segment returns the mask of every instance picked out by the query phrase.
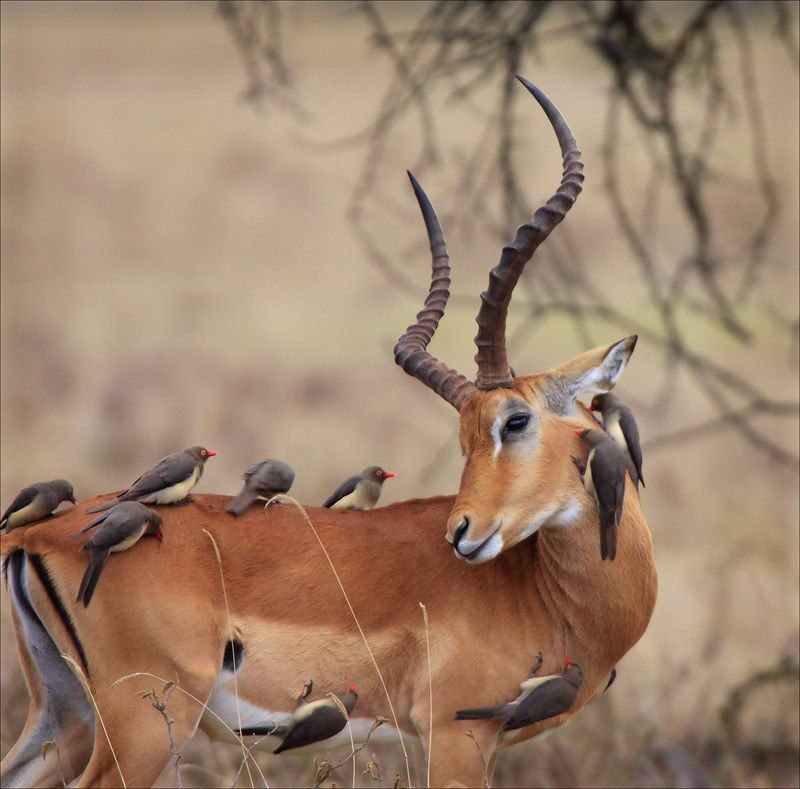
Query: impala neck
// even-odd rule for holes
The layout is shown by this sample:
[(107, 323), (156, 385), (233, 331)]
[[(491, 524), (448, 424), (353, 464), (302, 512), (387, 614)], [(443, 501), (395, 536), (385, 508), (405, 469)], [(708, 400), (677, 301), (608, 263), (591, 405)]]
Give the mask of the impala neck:
[(635, 644), (646, 628), (655, 602), (656, 582), (650, 535), (641, 513), (637, 497), (634, 506), (627, 508), (618, 530), (618, 552), (615, 560), (604, 562), (599, 558), (596, 509), (587, 507), (578, 521), (570, 527), (546, 527), (540, 530), (528, 573), (543, 607), (552, 621), (555, 639), (560, 639), (565, 654), (575, 660), (586, 659), (611, 667)]

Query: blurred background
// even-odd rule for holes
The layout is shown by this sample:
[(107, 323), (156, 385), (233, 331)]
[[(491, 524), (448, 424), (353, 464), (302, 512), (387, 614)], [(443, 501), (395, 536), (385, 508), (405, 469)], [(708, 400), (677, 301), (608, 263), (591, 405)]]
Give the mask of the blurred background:
[[(393, 365), (392, 346), (421, 304), (430, 272), (424, 232), (404, 170), (412, 166), (441, 213), (453, 261), (453, 297), (431, 350), (470, 375), (478, 298), (502, 244), (559, 183), (561, 157), (541, 109), (512, 78), (519, 71), (544, 88), (564, 112), (583, 151), (587, 177), (583, 196), (535, 258), (517, 289), (510, 316), (511, 361), (519, 374), (543, 370), (637, 330), (640, 344), (618, 390), (636, 411), (645, 445), (644, 506), (653, 535), (661, 589), (651, 628), (622, 664), (616, 688), (547, 740), (526, 743), (501, 757), (497, 785), (580, 786), (796, 786), (798, 782), (798, 6), (790, 3), (54, 3), (2, 3), (2, 503), (31, 481), (66, 475), (82, 498), (120, 488), (165, 453), (199, 442), (219, 450), (197, 490), (233, 493), (247, 464), (266, 456), (282, 457), (298, 470), (294, 495), (318, 504), (343, 477), (375, 462), (396, 470), (384, 501), (457, 491), (461, 465), (455, 416), (446, 404)], [(4, 591), (2, 601), (2, 754), (14, 743), (28, 709)], [(238, 763), (236, 749), (196, 740), (187, 748), (185, 774), (189, 785), (230, 785)], [(307, 785), (314, 776), (307, 758), (263, 759), (272, 785)], [(382, 785), (392, 785), (400, 756), (384, 749)]]

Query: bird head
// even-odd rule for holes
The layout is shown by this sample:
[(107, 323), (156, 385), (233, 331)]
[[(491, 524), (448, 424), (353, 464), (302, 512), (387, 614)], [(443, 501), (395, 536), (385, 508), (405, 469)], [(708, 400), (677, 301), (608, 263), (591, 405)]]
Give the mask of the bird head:
[(386, 469), (376, 465), (372, 471), (372, 475), (378, 482), (382, 482), (395, 476), (398, 476), (392, 471), (387, 471)]
[(58, 479), (50, 483), (57, 493), (60, 502), (68, 501), (73, 504), (77, 504), (74, 494), (73, 485), (66, 480)]
[(565, 657), (564, 662), (564, 669), (563, 676), (570, 681), (575, 687), (579, 687), (583, 681), (583, 676), (582, 671), (578, 664), (574, 663)]
[(210, 449), (200, 446), (194, 446), (186, 449), (184, 451), (195, 458), (198, 462), (204, 463), (211, 457), (217, 456), (218, 452), (216, 450)]
[(150, 510), (147, 515), (149, 523), (147, 532), (158, 540), (159, 543), (163, 542), (163, 532), (161, 528), (163, 521), (160, 514), (152, 510)]
[(589, 408), (590, 411), (595, 412), (602, 412), (604, 408), (606, 400), (607, 395), (605, 392), (600, 394), (596, 394), (592, 399)]
[(598, 429), (586, 428), (588, 429), (574, 429), (574, 434), (585, 442), (591, 447), (594, 447), (603, 442), (608, 437), (602, 430)]
[(358, 694), (357, 688), (355, 684), (351, 684), (348, 689), (348, 692), (353, 694), (357, 696)]

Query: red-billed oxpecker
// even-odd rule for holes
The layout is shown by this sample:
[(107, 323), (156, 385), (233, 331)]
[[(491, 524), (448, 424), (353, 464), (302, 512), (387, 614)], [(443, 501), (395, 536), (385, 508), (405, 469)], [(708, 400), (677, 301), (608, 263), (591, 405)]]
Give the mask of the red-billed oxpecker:
[(62, 479), (36, 483), (25, 487), (19, 492), (5, 512), (0, 520), (0, 527), (9, 532), (16, 528), (45, 518), (52, 514), (61, 503), (67, 501), (76, 504), (72, 483)]
[(604, 429), (629, 457), (629, 467), (632, 479), (637, 489), (640, 482), (644, 488), (645, 484), (642, 474), (642, 454), (638, 427), (632, 411), (613, 392), (594, 395), (590, 405), (590, 410), (602, 414)]
[(587, 491), (593, 495), (599, 512), (601, 558), (614, 560), (616, 553), (617, 538), (616, 532), (622, 513), (628, 464), (627, 456), (614, 440), (605, 433), (596, 429), (575, 430), (575, 434), (589, 445), (590, 449), (585, 468), (579, 460), (574, 459), (581, 474)]
[(84, 608), (88, 606), (101, 573), (109, 554), (123, 551), (133, 546), (145, 535), (154, 536), (160, 543), (164, 538), (161, 530), (162, 518), (158, 513), (137, 502), (122, 502), (115, 505), (95, 519), (82, 529), (80, 534), (96, 526), (100, 526), (81, 550), (89, 554), (88, 565), (81, 582), (76, 601), (83, 601)]
[(379, 466), (369, 466), (359, 474), (348, 478), (324, 501), (323, 507), (362, 510), (369, 510), (376, 505), (381, 493), (383, 484), (385, 480), (396, 476), (394, 472), (386, 470)]
[(206, 462), (209, 458), (217, 455), (216, 451), (200, 446), (193, 446), (160, 459), (154, 466), (140, 477), (126, 490), (116, 497), (87, 509), (87, 513), (100, 512), (124, 501), (136, 501), (146, 504), (164, 505), (190, 502), (188, 495), (200, 479)]
[(258, 498), (268, 499), (277, 494), (288, 493), (294, 481), (295, 473), (289, 465), (277, 460), (265, 460), (248, 467), (243, 476), (244, 484), (239, 494), (232, 498), (227, 507), (227, 512), (239, 516)]
[(459, 710), (456, 714), (456, 720), (469, 720), (491, 718), (503, 720), (503, 730), (508, 731), (518, 729), (567, 712), (575, 702), (579, 690), (583, 682), (583, 675), (579, 666), (565, 658), (563, 674), (556, 674), (539, 677), (531, 676), (520, 684), (521, 694), (511, 702), (496, 706)]
[[(358, 699), (358, 693), (355, 685), (351, 685), (346, 693), (338, 698), (340, 703), (330, 697), (308, 703), (301, 704), (295, 711), (287, 724), (272, 731), (277, 736), (283, 736), (283, 741), (273, 752), (274, 754), (320, 742), (334, 736), (344, 729)], [(347, 716), (342, 712), (341, 706), (347, 711)]]

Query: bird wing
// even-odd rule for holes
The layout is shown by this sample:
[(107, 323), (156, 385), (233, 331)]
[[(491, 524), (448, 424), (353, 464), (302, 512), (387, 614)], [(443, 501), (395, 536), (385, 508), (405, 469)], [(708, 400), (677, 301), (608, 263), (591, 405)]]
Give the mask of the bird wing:
[(19, 492), (4, 513), (0, 521), (4, 521), (13, 513), (31, 504), (39, 491), (32, 485), (24, 488)]
[(247, 468), (242, 477), (243, 481), (247, 483), (251, 478), (255, 474), (259, 471), (260, 468), (264, 465), (265, 461), (261, 461), (254, 464)]
[(601, 557), (614, 559), (616, 554), (616, 527), (620, 521), (624, 500), (626, 469), (626, 461), (617, 445), (610, 439), (597, 447), (592, 462), (592, 477), (598, 501), (601, 535)]
[(110, 512), (100, 527), (91, 538), (91, 547), (96, 550), (101, 549), (110, 549), (136, 536), (138, 532), (143, 532), (146, 524), (144, 516), (139, 513), (120, 512), (119, 510)]
[(251, 486), (259, 491), (272, 492), (284, 492), (289, 490), (294, 480), (294, 473), (292, 469), (282, 462), (276, 461), (265, 461), (262, 465), (249, 481)]
[(625, 407), (620, 409), (619, 423), (624, 438), (639, 481), (644, 487), (644, 481), (642, 475), (642, 453), (640, 443), (639, 431), (634, 417), (629, 408)]
[(567, 711), (574, 704), (577, 694), (577, 689), (561, 676), (555, 676), (548, 681), (537, 686), (528, 696), (515, 706), (512, 712), (505, 722), (504, 728), (508, 730), (517, 729), (555, 716)]
[(99, 515), (91, 521), (78, 532), (78, 535), (85, 533), (102, 522), (107, 519), (110, 513), (110, 509), (104, 511)]
[(322, 507), (329, 508), (346, 496), (352, 493), (361, 479), (357, 474), (346, 479), (326, 500)]
[(278, 753), (293, 748), (299, 747), (324, 740), (335, 735), (343, 729), (346, 724), (346, 719), (339, 709), (331, 704), (327, 704), (315, 710), (311, 715), (303, 717), (292, 726), (281, 744), (273, 753)]
[(146, 472), (130, 486), (130, 487), (120, 498), (126, 499), (137, 498), (165, 489), (184, 481), (192, 474), (195, 468), (195, 459), (184, 452), (179, 452), (167, 456), (158, 461), (154, 467)]

